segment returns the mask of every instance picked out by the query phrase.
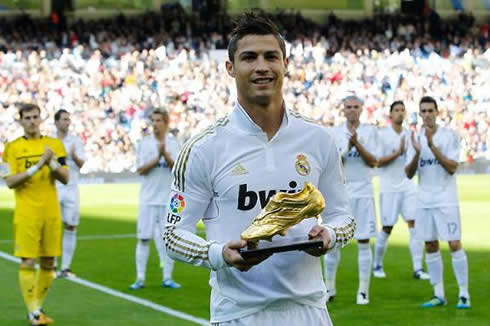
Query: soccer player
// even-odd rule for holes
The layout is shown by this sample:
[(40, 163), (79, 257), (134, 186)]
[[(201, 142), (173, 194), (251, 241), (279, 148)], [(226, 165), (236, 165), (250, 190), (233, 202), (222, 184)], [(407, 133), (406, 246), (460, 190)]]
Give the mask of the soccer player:
[[(362, 110), (362, 100), (353, 94), (343, 99), (343, 107), (346, 123), (332, 129), (332, 134), (335, 138), (344, 166), (347, 190), (350, 200), (350, 206), (357, 225), (354, 237), (358, 243), (358, 254), (359, 286), (356, 298), (356, 303), (362, 305), (369, 304), (369, 289), (372, 261), (372, 253), (369, 242), (371, 238), (376, 236), (376, 222), (373, 185), (372, 184), (372, 169), (377, 163), (374, 153), (377, 145), (377, 132), (374, 126), (360, 123), (360, 117)], [(336, 293), (335, 283), (338, 264), (340, 260), (340, 251), (331, 251), (325, 255), (325, 281), (328, 293), (328, 300), (332, 300)]]
[(438, 107), (435, 99), (425, 95), (419, 102), (419, 114), (423, 121), (423, 127), (416, 136), (413, 132), (411, 138), (412, 145), (409, 149), (407, 160), (406, 175), (411, 179), (418, 171), (418, 181), (415, 223), (416, 235), (425, 241), (426, 257), (426, 262), (434, 292), (432, 299), (421, 305), (426, 308), (445, 305), (446, 301), (443, 282), (443, 267), (441, 254), (439, 248), (439, 240), (448, 241), (451, 253), (453, 270), (459, 287), (459, 298), (456, 308), (461, 309), (467, 309), (471, 307), (468, 286), (468, 265), (467, 258), (461, 243), (461, 224), (455, 171), (457, 172), (460, 147), (460, 139), (456, 132), (444, 127), (437, 125), (436, 120), (438, 112)]
[(177, 138), (168, 133), (168, 112), (163, 110), (154, 110), (151, 115), (153, 134), (145, 137), (141, 140), (137, 152), (137, 171), (142, 177), (142, 183), (140, 191), (138, 224), (137, 231), (136, 263), (137, 281), (129, 287), (132, 291), (144, 288), (147, 262), (149, 255), (149, 241), (152, 237), (160, 259), (160, 263), (163, 270), (163, 280), (161, 286), (168, 288), (180, 288), (180, 284), (176, 283), (172, 278), (174, 262), (167, 254), (162, 236), (164, 229), (164, 223), (167, 209), (164, 203), (169, 196), (170, 186), (172, 180), (171, 171), (180, 148)]
[[(24, 131), (24, 136), (18, 138), (7, 144), (3, 161), (3, 177), (8, 187), (15, 190), (16, 205), (14, 215), (14, 230), (15, 244), (14, 255), (21, 258), (19, 273), (20, 289), (27, 307), (29, 320), (32, 325), (43, 325), (53, 323), (52, 319), (46, 316), (42, 308), (47, 292), (51, 285), (55, 275), (55, 258), (61, 254), (61, 214), (54, 180), (67, 184), (69, 172), (66, 166), (66, 153), (62, 142), (57, 139), (44, 136), (40, 134), (41, 112), (37, 105), (29, 104), (22, 104), (19, 111), (20, 123)], [(40, 268), (36, 271), (35, 266), (36, 258), (40, 258), (39, 264)]]
[[(170, 196), (165, 239), (168, 252), (178, 260), (211, 269), (211, 323), (223, 325), (332, 325), (326, 307), (326, 291), (322, 277), (320, 256), (329, 250), (344, 246), (353, 235), (355, 223), (351, 216), (341, 170), (340, 158), (333, 139), (325, 128), (308, 121), (285, 107), (282, 87), (288, 64), (284, 40), (268, 18), (252, 13), (246, 13), (237, 18), (228, 49), (227, 73), (235, 80), (238, 99), (232, 112), (187, 142), (181, 151), (173, 169), (174, 179)], [(240, 239), (240, 234), (254, 219), (272, 196), (279, 191), (292, 193), (300, 191), (306, 180), (316, 185), (325, 197), (326, 207), (322, 215), (322, 225), (314, 218), (304, 220), (290, 229), (285, 237), (321, 237), (324, 248), (314, 251), (295, 251), (244, 259), (239, 252), (248, 245), (246, 241)], [(196, 223), (202, 218), (206, 226), (206, 240), (194, 234)]]
[(386, 276), (383, 267), (383, 260), (387, 247), (387, 242), (393, 228), (397, 221), (400, 214), (407, 223), (410, 236), (409, 248), (412, 260), (414, 278), (426, 280), (429, 279), (429, 275), (423, 271), (422, 267), (423, 249), (423, 243), (415, 237), (414, 221), (415, 217), (415, 184), (407, 178), (404, 170), (406, 160), (407, 144), (411, 134), (402, 126), (406, 116), (405, 104), (401, 101), (394, 101), (390, 107), (390, 112), (391, 126), (379, 130), (378, 136), (378, 166), (380, 169), (380, 183), (379, 187), (380, 193), (379, 201), (380, 205), (380, 218), (382, 225), (382, 229), (377, 236), (375, 248), (373, 276), (379, 278), (385, 278)]
[(62, 141), (67, 152), (66, 163), (70, 172), (70, 181), (65, 185), (60, 182), (56, 183), (59, 200), (61, 207), (64, 230), (62, 244), (62, 249), (61, 270), (58, 277), (70, 277), (74, 275), (70, 268), (76, 246), (76, 230), (80, 220), (79, 190), (78, 185), (80, 174), (80, 170), (85, 163), (86, 159), (83, 143), (80, 137), (69, 133), (69, 129), (71, 122), (70, 115), (65, 109), (60, 109), (55, 114), (54, 118), (57, 131), (56, 137)]

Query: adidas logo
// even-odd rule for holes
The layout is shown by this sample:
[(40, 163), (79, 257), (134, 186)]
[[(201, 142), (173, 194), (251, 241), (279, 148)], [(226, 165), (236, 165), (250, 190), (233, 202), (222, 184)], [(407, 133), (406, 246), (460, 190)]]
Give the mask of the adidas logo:
[(248, 170), (240, 164), (238, 164), (232, 169), (231, 174), (232, 175), (241, 175), (248, 174)]

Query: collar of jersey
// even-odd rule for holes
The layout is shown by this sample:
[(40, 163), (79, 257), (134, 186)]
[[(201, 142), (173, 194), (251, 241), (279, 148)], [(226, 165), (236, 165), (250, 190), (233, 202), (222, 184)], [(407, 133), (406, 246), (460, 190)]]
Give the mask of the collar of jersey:
[[(233, 112), (230, 115), (230, 121), (234, 122), (239, 128), (246, 132), (250, 134), (259, 134), (263, 135), (264, 131), (253, 121), (245, 110), (240, 104), (237, 99)], [(287, 127), (289, 123), (289, 118), (288, 114), (289, 114), (287, 109), (285, 109), (283, 118), (278, 133), (282, 129)]]

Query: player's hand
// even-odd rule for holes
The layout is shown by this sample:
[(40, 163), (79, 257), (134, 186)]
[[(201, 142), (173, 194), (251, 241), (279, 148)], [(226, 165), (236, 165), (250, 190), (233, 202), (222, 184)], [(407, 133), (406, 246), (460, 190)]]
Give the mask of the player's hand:
[(70, 157), (74, 157), (76, 154), (76, 150), (74, 145), (72, 145), (70, 149)]
[(358, 142), (357, 135), (357, 133), (355, 129), (352, 129), (351, 131), (351, 135), (349, 139), (349, 150), (354, 146), (356, 146)]
[(415, 132), (412, 132), (411, 135), (411, 141), (414, 148), (417, 153), (420, 153), (421, 149), (421, 145), (420, 144), (415, 138)]
[(320, 225), (316, 225), (309, 231), (308, 236), (310, 240), (316, 238), (321, 238), (323, 242), (323, 247), (320, 249), (310, 249), (304, 250), (310, 255), (318, 257), (324, 255), (328, 251), (331, 240), (330, 235), (326, 228)]
[(400, 143), (399, 154), (399, 155), (403, 155), (403, 154), (405, 150), (405, 136), (402, 136)]
[(160, 156), (164, 156), (166, 152), (166, 145), (163, 141), (162, 143), (159, 143), (158, 148), (159, 154)]
[(256, 257), (245, 259), (240, 255), (239, 249), (245, 248), (247, 246), (247, 242), (244, 239), (239, 241), (231, 241), (227, 242), (223, 248), (223, 257), (227, 264), (241, 271), (248, 271), (254, 266), (260, 263), (269, 257), (270, 257), (270, 254), (258, 256)]
[(50, 161), (54, 155), (54, 152), (47, 146), (45, 146), (45, 149), (43, 154), (41, 158), (42, 164), (49, 164)]

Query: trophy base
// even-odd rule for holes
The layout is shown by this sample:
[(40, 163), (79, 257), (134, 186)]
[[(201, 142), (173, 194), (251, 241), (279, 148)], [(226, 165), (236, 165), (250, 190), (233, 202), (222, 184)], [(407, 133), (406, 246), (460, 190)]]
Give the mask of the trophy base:
[(323, 242), (320, 238), (309, 239), (305, 237), (295, 237), (287, 239), (274, 241), (270, 242), (262, 241), (259, 242), (257, 247), (248, 249), (248, 248), (241, 249), (240, 252), (241, 256), (245, 259), (255, 257), (260, 255), (277, 253), (290, 251), (312, 249), (319, 249), (323, 248)]

